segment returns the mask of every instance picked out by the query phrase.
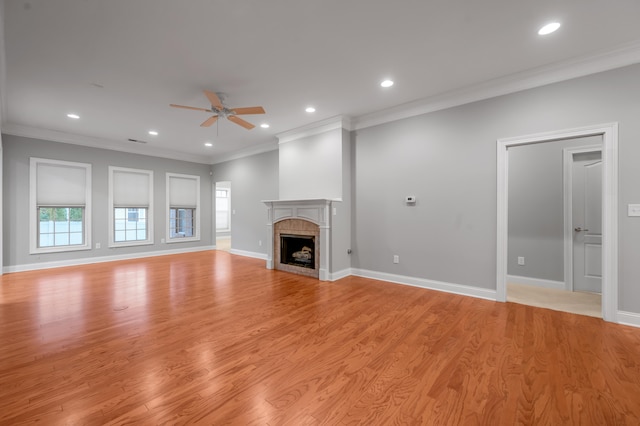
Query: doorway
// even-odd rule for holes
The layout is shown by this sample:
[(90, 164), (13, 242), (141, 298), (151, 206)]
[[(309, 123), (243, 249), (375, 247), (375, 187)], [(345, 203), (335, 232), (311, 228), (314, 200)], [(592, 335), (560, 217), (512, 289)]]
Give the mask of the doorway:
[(229, 252), (231, 249), (231, 219), (232, 215), (231, 206), (231, 181), (221, 181), (215, 183), (215, 213), (216, 249)]
[(602, 180), (601, 184), (602, 206), (602, 248), (600, 257), (602, 268), (602, 305), (601, 309), (602, 317), (608, 321), (617, 321), (618, 296), (617, 285), (617, 186), (618, 182), (617, 161), (617, 123), (601, 125), (498, 140), (497, 159), (497, 268), (496, 299), (500, 301), (506, 301), (507, 291), (509, 233), (508, 235), (509, 217), (509, 149), (519, 146), (548, 142), (552, 143), (569, 139), (596, 136), (602, 138)]

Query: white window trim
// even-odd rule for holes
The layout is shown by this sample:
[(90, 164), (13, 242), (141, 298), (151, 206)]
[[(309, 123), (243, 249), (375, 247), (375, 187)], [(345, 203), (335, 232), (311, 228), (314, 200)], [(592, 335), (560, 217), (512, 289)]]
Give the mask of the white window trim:
[[(35, 254), (76, 251), (85, 250), (90, 250), (92, 246), (91, 239), (91, 220), (92, 216), (91, 211), (91, 169), (91, 164), (30, 157), (29, 204), (30, 254)], [(37, 186), (37, 168), (38, 164), (51, 164), (85, 169), (85, 195), (84, 218), (84, 244), (80, 245), (61, 246), (53, 247), (38, 247), (38, 223)]]
[[(201, 226), (200, 215), (201, 208), (200, 197), (200, 176), (166, 172), (166, 216), (165, 214), (166, 221), (166, 237), (165, 239), (166, 243), (177, 243), (195, 241), (200, 241), (200, 230)], [(170, 179), (173, 177), (187, 179), (192, 179), (196, 181), (196, 201), (194, 227), (195, 225), (195, 235), (191, 237), (182, 237), (170, 238), (170, 211), (171, 207), (170, 202)]]
[[(113, 166), (109, 166), (109, 171), (108, 176), (109, 182), (108, 204), (109, 240), (108, 244), (110, 248), (152, 245), (154, 244), (153, 207), (153, 188), (154, 184), (153, 177), (153, 171), (151, 170), (136, 169)], [(113, 176), (116, 171), (140, 173), (149, 175), (149, 205), (147, 211), (147, 240), (141, 241), (135, 241), (115, 242), (114, 235), (114, 213), (113, 190)]]

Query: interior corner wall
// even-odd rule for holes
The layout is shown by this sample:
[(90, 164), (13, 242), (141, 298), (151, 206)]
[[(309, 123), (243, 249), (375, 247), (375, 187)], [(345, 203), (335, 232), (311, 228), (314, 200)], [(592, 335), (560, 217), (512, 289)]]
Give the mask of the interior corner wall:
[(341, 185), (341, 202), (331, 203), (336, 213), (332, 217), (332, 221), (331, 244), (332, 248), (331, 253), (330, 272), (339, 276), (350, 274), (349, 270), (351, 267), (351, 255), (347, 252), (351, 248), (352, 224), (352, 201), (351, 192), (352, 188), (351, 179), (351, 168), (352, 164), (351, 159), (351, 133), (347, 130), (341, 129)]
[[(640, 64), (630, 66), (367, 128), (356, 130), (354, 145), (354, 241), (353, 268), (496, 290), (496, 202), (496, 140), (506, 138), (614, 122), (619, 123), (619, 310), (640, 314), (640, 263), (637, 255), (640, 251), (640, 218), (626, 216), (627, 203), (640, 203), (640, 168), (637, 163), (640, 156)], [(416, 206), (405, 205), (405, 195), (416, 195)], [(393, 255), (399, 255), (400, 263), (393, 264)]]
[(261, 201), (278, 199), (278, 151), (274, 150), (268, 152), (212, 165), (213, 181), (231, 181), (231, 209), (236, 213), (231, 215), (231, 241), (232, 249), (255, 254), (267, 254), (267, 249), (265, 245), (267, 239), (267, 207)]
[[(582, 138), (510, 147), (508, 151), (509, 174), (508, 179), (508, 257), (507, 262), (509, 275), (564, 283), (564, 192), (563, 169), (563, 150), (567, 148), (603, 144), (601, 135)], [(525, 258), (525, 265), (518, 265), (517, 259), (520, 256)]]
[[(161, 254), (165, 251), (187, 250), (213, 246), (212, 233), (212, 188), (209, 165), (188, 162), (61, 143), (14, 136), (4, 134), (2, 138), (3, 142), (3, 251), (4, 268), (33, 269), (39, 264), (62, 262), (69, 263), (116, 256)], [(29, 201), (29, 157), (34, 157), (88, 163), (92, 164), (92, 241), (94, 248), (80, 251), (30, 254), (29, 249)], [(154, 245), (108, 248), (108, 170), (108, 166), (115, 166), (154, 170)], [(165, 244), (160, 241), (166, 237), (166, 172), (200, 175), (201, 240), (197, 241)], [(95, 243), (101, 243), (101, 249), (95, 248)]]
[(291, 141), (279, 144), (279, 194), (281, 200), (304, 199), (342, 199), (342, 129), (335, 129), (320, 134), (304, 137)]

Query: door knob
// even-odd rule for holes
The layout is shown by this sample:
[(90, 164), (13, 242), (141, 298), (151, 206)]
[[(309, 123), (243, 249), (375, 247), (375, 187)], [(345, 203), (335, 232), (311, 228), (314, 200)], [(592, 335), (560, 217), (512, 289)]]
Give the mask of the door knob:
[(580, 232), (585, 231), (585, 232), (590, 230), (586, 229), (582, 229), (581, 227), (577, 227), (573, 229), (575, 230), (573, 231)]

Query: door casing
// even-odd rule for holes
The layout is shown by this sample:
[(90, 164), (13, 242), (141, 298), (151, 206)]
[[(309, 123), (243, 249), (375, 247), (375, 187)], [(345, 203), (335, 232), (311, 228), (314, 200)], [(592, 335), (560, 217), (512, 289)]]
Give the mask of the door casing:
[(610, 123), (509, 138), (497, 139), (497, 207), (496, 276), (496, 301), (506, 301), (507, 257), (508, 249), (508, 148), (520, 145), (555, 141), (588, 136), (602, 135), (603, 186), (602, 190), (603, 202), (602, 279), (602, 316), (605, 321), (618, 322), (618, 171), (618, 122)]

